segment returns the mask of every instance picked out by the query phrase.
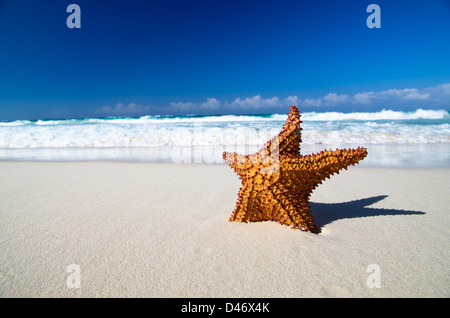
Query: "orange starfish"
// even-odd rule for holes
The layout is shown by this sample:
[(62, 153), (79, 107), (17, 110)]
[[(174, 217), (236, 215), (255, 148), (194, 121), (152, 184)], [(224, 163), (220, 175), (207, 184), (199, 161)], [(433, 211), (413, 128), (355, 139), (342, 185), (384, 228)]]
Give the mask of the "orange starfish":
[(252, 222), (272, 220), (291, 227), (315, 233), (320, 232), (315, 224), (310, 210), (309, 199), (313, 190), (327, 178), (342, 169), (355, 164), (366, 157), (368, 149), (360, 147), (356, 149), (338, 149), (334, 151), (323, 151), (319, 153), (305, 156), (300, 155), (301, 132), (299, 111), (296, 106), (291, 105), (288, 118), (281, 132), (266, 143), (264, 147), (257, 153), (245, 156), (240, 154), (224, 152), (222, 156), (238, 175), (242, 182), (242, 186), (239, 191), (237, 205), (229, 221), (244, 222)]

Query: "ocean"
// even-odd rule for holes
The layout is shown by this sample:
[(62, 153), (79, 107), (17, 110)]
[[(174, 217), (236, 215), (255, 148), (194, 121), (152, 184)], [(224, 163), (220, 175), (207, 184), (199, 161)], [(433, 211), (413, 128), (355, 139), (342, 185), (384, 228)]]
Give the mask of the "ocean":
[[(100, 118), (44, 120), (23, 120), (0, 122), (0, 160), (73, 161), (96, 160), (191, 163), (223, 163), (222, 151), (235, 151), (246, 154), (256, 152), (268, 140), (280, 131), (288, 114), (269, 114), (264, 115), (170, 116), (116, 117)], [(326, 149), (347, 148), (361, 146), (368, 147), (369, 156), (359, 165), (404, 168), (431, 167), (450, 168), (450, 113), (445, 110), (428, 110), (419, 109), (412, 111), (403, 111), (384, 110), (377, 112), (355, 112), (351, 113), (331, 112), (306, 112), (301, 114), (302, 139), (301, 154), (307, 154)]]

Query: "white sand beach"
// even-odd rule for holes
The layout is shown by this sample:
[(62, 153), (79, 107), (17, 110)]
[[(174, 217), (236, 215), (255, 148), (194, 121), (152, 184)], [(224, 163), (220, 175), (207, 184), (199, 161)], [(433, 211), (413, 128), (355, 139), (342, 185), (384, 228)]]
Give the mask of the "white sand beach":
[[(0, 162), (0, 297), (450, 297), (450, 213), (450, 169), (397, 169), (352, 167), (326, 181), (316, 189), (311, 198), (315, 220), (322, 230), (320, 234), (298, 231), (274, 222), (248, 223), (227, 222), (236, 204), (240, 181), (228, 165), (153, 163), (96, 162)], [(71, 263), (79, 266), (79, 285), (71, 285), (74, 272), (66, 272)]]

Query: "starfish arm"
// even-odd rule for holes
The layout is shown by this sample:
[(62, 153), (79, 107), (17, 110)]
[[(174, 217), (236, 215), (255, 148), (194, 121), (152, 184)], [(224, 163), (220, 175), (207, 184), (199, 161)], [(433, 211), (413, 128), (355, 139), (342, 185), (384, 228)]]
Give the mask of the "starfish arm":
[(244, 187), (243, 187), (239, 190), (238, 197), (236, 207), (231, 216), (229, 220), (230, 221), (242, 222), (248, 214), (247, 213), (249, 200), (248, 199), (250, 192), (249, 194), (248, 188)]
[(273, 157), (284, 156), (295, 156), (300, 154), (301, 132), (300, 123), (301, 125), (300, 115), (298, 110), (296, 106), (291, 106), (286, 123), (285, 123), (281, 132), (270, 140), (261, 148), (257, 154), (261, 161), (266, 163), (272, 161)]
[(302, 128), (300, 126), (301, 123), (299, 111), (296, 106), (292, 105), (290, 109), (287, 120), (283, 127), (283, 129), (278, 136), (279, 136), (278, 143), (279, 141), (279, 155), (300, 155), (301, 132)]
[(313, 232), (314, 233), (317, 231), (307, 198), (302, 197), (298, 192), (289, 190), (280, 184), (278, 187), (272, 187), (267, 190), (266, 195), (272, 203), (272, 208), (271, 219), (277, 221), (282, 224), (292, 227)]
[(367, 148), (358, 147), (357, 149), (338, 149), (334, 151), (329, 150), (303, 157), (303, 161), (309, 172), (309, 177), (312, 183), (312, 190), (319, 184), (327, 178), (343, 169), (347, 169), (348, 166), (356, 164), (367, 156)]
[(323, 151), (317, 154), (312, 155), (318, 167), (318, 171), (325, 174), (329, 173), (327, 177), (337, 172), (342, 169), (347, 169), (348, 166), (356, 164), (367, 156), (367, 148), (359, 147), (355, 149), (337, 149), (334, 151)]
[(271, 216), (267, 215), (264, 202), (262, 202), (262, 199), (258, 192), (251, 187), (247, 186), (243, 186), (240, 190), (238, 194), (238, 199), (235, 210), (233, 212), (229, 220), (229, 221), (242, 222), (254, 222), (262, 220), (269, 220)]
[(223, 158), (233, 169), (240, 177), (249, 166), (249, 156), (245, 156), (237, 153), (223, 152)]

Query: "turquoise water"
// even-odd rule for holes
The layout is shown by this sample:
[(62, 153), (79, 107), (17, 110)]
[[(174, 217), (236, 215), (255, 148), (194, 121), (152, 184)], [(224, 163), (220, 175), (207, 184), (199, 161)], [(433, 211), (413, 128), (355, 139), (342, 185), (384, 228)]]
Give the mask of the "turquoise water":
[[(221, 154), (224, 150), (245, 153), (255, 152), (269, 139), (280, 132), (288, 114), (269, 114), (265, 115), (180, 116), (156, 116), (45, 120), (0, 122), (0, 160), (112, 160), (190, 162), (196, 162), (217, 163), (222, 162)], [(386, 110), (369, 113), (310, 112), (302, 113), (302, 154), (328, 149), (364, 146), (369, 149), (369, 155), (364, 161), (365, 165), (407, 167), (450, 167), (450, 116), (447, 110), (419, 110), (405, 112)]]

